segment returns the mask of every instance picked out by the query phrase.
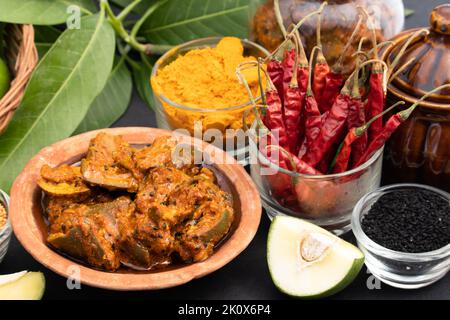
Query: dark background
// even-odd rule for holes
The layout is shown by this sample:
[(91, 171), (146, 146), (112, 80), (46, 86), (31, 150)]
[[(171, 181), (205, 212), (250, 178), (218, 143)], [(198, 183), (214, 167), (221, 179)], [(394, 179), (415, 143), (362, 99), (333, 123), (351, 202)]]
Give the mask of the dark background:
[[(23, 249), (13, 235), (9, 250), (4, 260), (0, 265), (0, 274), (16, 272), (21, 270), (40, 271), (45, 272), (46, 282), (46, 290), (44, 299), (176, 299), (283, 299), (288, 298), (278, 291), (273, 284), (270, 277), (266, 261), (266, 241), (269, 222), (267, 216), (263, 213), (260, 226), (255, 238), (246, 250), (233, 261), (221, 269), (203, 278), (175, 288), (156, 291), (134, 292), (117, 292), (94, 288), (82, 285), (80, 290), (68, 290), (66, 284), (66, 279), (48, 270), (37, 262)], [(381, 289), (368, 289), (367, 282), (373, 283), (373, 279), (364, 266), (358, 277), (347, 289), (330, 298), (335, 299), (445, 299), (450, 300), (450, 274), (431, 286), (415, 290), (400, 290), (381, 283)], [(134, 126), (156, 126), (154, 113), (139, 98), (135, 91), (128, 111), (113, 127)], [(428, 26), (429, 13), (437, 5), (448, 2), (443, 0), (404, 0), (405, 7), (412, 9), (416, 12), (406, 19), (406, 28)], [(351, 233), (345, 237), (350, 241), (354, 241)]]

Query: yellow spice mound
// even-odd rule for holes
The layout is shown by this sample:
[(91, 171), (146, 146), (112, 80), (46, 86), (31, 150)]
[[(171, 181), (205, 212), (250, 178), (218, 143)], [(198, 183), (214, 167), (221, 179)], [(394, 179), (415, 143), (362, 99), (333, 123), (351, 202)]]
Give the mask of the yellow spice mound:
[[(209, 48), (195, 49), (178, 58), (168, 65), (158, 71), (157, 75), (152, 80), (153, 87), (156, 92), (165, 96), (176, 103), (182, 105), (195, 108), (221, 108), (239, 105), (248, 102), (249, 98), (244, 86), (238, 80), (235, 71), (236, 67), (241, 63), (247, 61), (255, 61), (255, 57), (243, 57), (244, 49), (241, 43), (240, 39), (232, 37), (224, 37), (215, 48)], [(256, 68), (246, 70), (244, 74), (254, 94), (258, 94), (258, 81)]]

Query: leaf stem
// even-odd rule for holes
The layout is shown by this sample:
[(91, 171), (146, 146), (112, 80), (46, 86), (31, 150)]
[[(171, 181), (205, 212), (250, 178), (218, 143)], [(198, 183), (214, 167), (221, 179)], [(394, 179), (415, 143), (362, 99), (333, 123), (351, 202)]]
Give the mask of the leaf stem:
[[(158, 6), (167, 1), (158, 2), (147, 10), (146, 14), (139, 20), (133, 28), (130, 35), (125, 28), (122, 21), (119, 17), (115, 15), (110, 6), (108, 0), (101, 0), (101, 8), (107, 12), (108, 20), (111, 25), (116, 33), (120, 38), (134, 49), (138, 51), (147, 55), (156, 54), (160, 55), (166, 52), (172, 48), (172, 46), (165, 45), (147, 44), (140, 43), (136, 38), (136, 35), (145, 20)], [(131, 4), (123, 10), (125, 11)]]
[(117, 17), (118, 20), (123, 22), (124, 20), (138, 4), (140, 4), (142, 0), (135, 0), (131, 3), (121, 11), (121, 12)]

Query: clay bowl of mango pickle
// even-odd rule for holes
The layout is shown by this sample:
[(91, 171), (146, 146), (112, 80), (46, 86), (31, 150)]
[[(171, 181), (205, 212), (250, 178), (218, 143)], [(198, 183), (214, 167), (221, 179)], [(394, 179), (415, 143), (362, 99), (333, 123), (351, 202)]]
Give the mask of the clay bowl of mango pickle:
[[(43, 149), (31, 159), (14, 183), (11, 192), (10, 217), (16, 237), (27, 251), (38, 261), (49, 269), (66, 278), (79, 279), (82, 284), (101, 288), (126, 291), (131, 290), (152, 290), (177, 286), (204, 276), (221, 268), (239, 255), (248, 245), (255, 235), (261, 218), (261, 205), (258, 192), (248, 174), (233, 158), (218, 148), (191, 137), (178, 135), (162, 129), (129, 127), (131, 128), (117, 128), (94, 131), (75, 136), (56, 143)], [(220, 189), (231, 195), (231, 204), (234, 214), (234, 218), (226, 235), (214, 245), (214, 249), (205, 260), (190, 263), (178, 262), (162, 268), (139, 270), (125, 266), (113, 271), (98, 268), (64, 254), (50, 245), (47, 240), (49, 232), (49, 223), (44, 213), (44, 194), (38, 183), (41, 178), (41, 168), (45, 165), (54, 168), (65, 164), (75, 166), (86, 156), (90, 143), (100, 132), (120, 137), (132, 147), (139, 148), (151, 145), (155, 139), (171, 134), (180, 145), (188, 146), (196, 150), (201, 150), (206, 161), (201, 167), (207, 166), (214, 174), (215, 180)]]

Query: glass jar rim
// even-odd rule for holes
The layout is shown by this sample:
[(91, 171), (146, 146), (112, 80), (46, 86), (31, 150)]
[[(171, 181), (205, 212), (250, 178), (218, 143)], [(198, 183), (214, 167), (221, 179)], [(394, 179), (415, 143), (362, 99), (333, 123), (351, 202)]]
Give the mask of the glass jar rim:
[(433, 260), (446, 257), (450, 255), (450, 243), (445, 246), (435, 250), (426, 252), (411, 253), (398, 251), (387, 248), (377, 243), (369, 237), (366, 234), (362, 229), (360, 219), (363, 209), (364, 204), (370, 199), (381, 193), (392, 192), (402, 189), (413, 188), (430, 191), (450, 201), (450, 194), (443, 190), (438, 189), (434, 187), (426, 185), (411, 183), (400, 183), (381, 187), (371, 192), (370, 192), (361, 198), (356, 205), (353, 211), (351, 221), (352, 230), (358, 242), (361, 242), (364, 247), (368, 248), (368, 250), (383, 255), (390, 254), (389, 258), (401, 261), (414, 262), (414, 261)]
[[(211, 113), (225, 111), (232, 111), (250, 107), (252, 107), (254, 103), (250, 100), (247, 102), (238, 105), (232, 106), (222, 107), (212, 108), (214, 107), (207, 108), (203, 108), (191, 107), (179, 104), (171, 100), (161, 93), (154, 92), (155, 95), (166, 103), (176, 108), (188, 111), (195, 112)], [(219, 41), (224, 37), (207, 37), (189, 41), (174, 47), (159, 58), (156, 62), (152, 70), (151, 77), (152, 79), (156, 75), (158, 71), (161, 64), (167, 59), (171, 56), (175, 54), (180, 50), (190, 46), (198, 45), (200, 47), (202, 43), (210, 41)], [(257, 49), (263, 53), (268, 57), (271, 53), (266, 49), (260, 45), (252, 41), (245, 39), (240, 38), (241, 42), (249, 45), (252, 47)], [(257, 102), (261, 99), (261, 95), (255, 98)]]
[(4, 208), (6, 212), (7, 217), (6, 218), (6, 222), (4, 226), (0, 227), (0, 235), (4, 234), (4, 232), (9, 232), (10, 223), (9, 206), (9, 197), (7, 193), (0, 189), (0, 204), (3, 205)]

